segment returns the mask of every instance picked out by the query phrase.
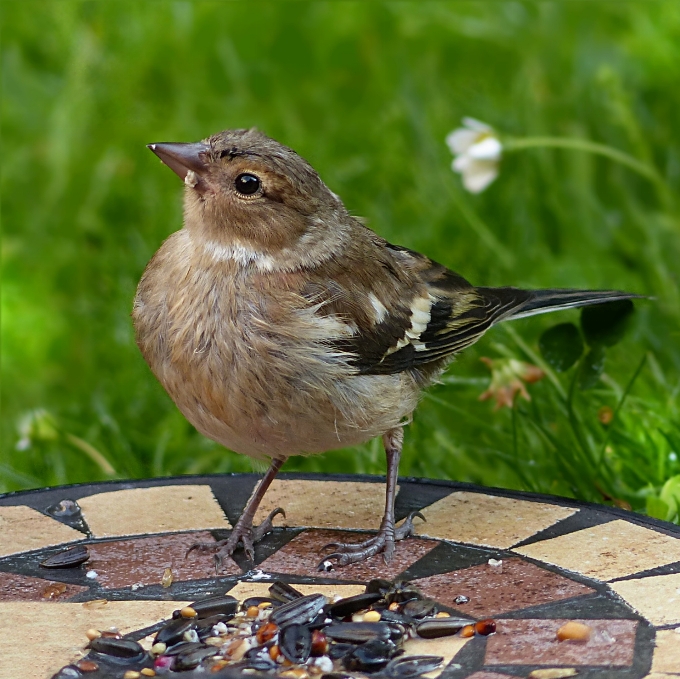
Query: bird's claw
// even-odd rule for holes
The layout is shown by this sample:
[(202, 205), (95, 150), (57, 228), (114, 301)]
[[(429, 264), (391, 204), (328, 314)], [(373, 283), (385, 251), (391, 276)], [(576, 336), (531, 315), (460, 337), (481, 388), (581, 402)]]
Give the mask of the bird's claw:
[(255, 543), (262, 539), (266, 534), (274, 529), (273, 520), (275, 516), (282, 515), (285, 520), (286, 516), (284, 508), (278, 507), (271, 511), (264, 521), (258, 526), (252, 529), (252, 541)]
[(213, 553), (214, 557), (216, 573), (220, 571), (226, 559), (230, 557), (241, 543), (246, 558), (249, 562), (253, 562), (255, 557), (254, 544), (260, 540), (274, 528), (273, 522), (274, 516), (281, 515), (285, 518), (285, 511), (280, 507), (276, 507), (259, 526), (255, 527), (248, 523), (243, 523), (239, 520), (228, 539), (212, 543), (205, 543), (201, 542), (192, 544), (185, 554), (185, 559), (193, 550), (202, 553)]
[(384, 524), (377, 534), (360, 543), (331, 543), (324, 546), (321, 550), (330, 549), (337, 550), (322, 559), (316, 568), (320, 571), (327, 571), (334, 566), (343, 566), (364, 561), (381, 552), (386, 564), (392, 561), (395, 549), (395, 542), (402, 540), (415, 534), (415, 527), (412, 520), (416, 517), (427, 521), (420, 511), (413, 511), (407, 517), (402, 525), (395, 529), (393, 524)]
[(413, 523), (413, 518), (418, 517), (424, 522), (427, 521), (424, 515), (419, 511), (412, 511), (405, 519), (401, 526), (397, 527), (395, 531), (395, 540), (399, 541), (408, 537), (415, 535), (415, 527)]

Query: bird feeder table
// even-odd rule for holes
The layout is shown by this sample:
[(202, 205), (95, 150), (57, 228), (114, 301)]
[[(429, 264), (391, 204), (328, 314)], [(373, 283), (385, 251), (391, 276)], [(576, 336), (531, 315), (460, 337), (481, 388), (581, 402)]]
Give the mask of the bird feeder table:
[[(386, 565), (380, 553), (366, 562), (318, 571), (327, 543), (355, 541), (377, 529), (384, 509), (384, 480), (378, 477), (299, 474), (283, 474), (274, 481), (260, 508), (256, 523), (278, 505), (286, 509), (286, 518), (276, 517), (276, 528), (255, 546), (255, 563), (248, 563), (239, 549), (217, 575), (211, 553), (186, 552), (193, 543), (224, 539), (237, 519), (259, 478), (251, 473), (85, 484), (13, 493), (0, 497), (0, 607), (3, 623), (0, 679), (47, 678), (80, 660), (82, 668), (60, 676), (123, 677), (126, 667), (95, 669), (81, 662), (87, 652), (86, 630), (115, 628), (126, 638), (141, 640), (175, 611), (200, 598), (228, 593), (239, 599), (266, 594), (272, 581), (282, 580), (304, 591), (344, 597), (363, 592), (368, 581), (375, 578), (408, 580), (445, 612), (474, 621), (493, 618), (497, 631), (491, 635), (453, 636), (423, 641), (417, 652), (443, 656), (445, 667), (426, 676), (448, 679), (502, 679), (506, 677), (671, 678), (680, 674), (680, 527), (627, 511), (565, 499), (433, 480), (401, 478), (396, 504), (397, 520), (418, 509), (427, 521), (415, 520), (417, 535), (398, 543), (393, 561)], [(77, 545), (86, 546), (89, 558), (75, 567), (50, 569), (40, 565), (47, 559)], [(558, 640), (557, 631), (571, 620), (589, 627), (588, 640)], [(175, 676), (200, 676), (195, 669)]]

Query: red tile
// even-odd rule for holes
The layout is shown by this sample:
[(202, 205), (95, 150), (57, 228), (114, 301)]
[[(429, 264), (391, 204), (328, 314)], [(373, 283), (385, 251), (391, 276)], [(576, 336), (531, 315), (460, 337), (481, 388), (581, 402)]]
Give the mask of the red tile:
[[(596, 590), (517, 558), (503, 559), (502, 571), (492, 568), (487, 564), (480, 565), (413, 581), (428, 597), (455, 608), (461, 612), (476, 617), (488, 617), (511, 611), (592, 593)], [(469, 597), (469, 602), (456, 606), (455, 599), (459, 594)]]
[(612, 667), (629, 666), (633, 663), (636, 632), (638, 620), (576, 620), (591, 627), (592, 631), (590, 639), (586, 642), (570, 641), (557, 641), (556, 631), (569, 620), (509, 619), (499, 619), (497, 623), (497, 633), (488, 638), (486, 650), (485, 665), (502, 665), (599, 666)]
[(378, 554), (363, 562), (336, 568), (334, 571), (320, 573), (316, 568), (325, 554), (329, 554), (332, 550), (322, 550), (325, 545), (335, 542), (359, 542), (369, 538), (370, 534), (327, 530), (306, 530), (259, 565), (261, 569), (269, 572), (291, 574), (310, 577), (319, 577), (342, 580), (352, 580), (367, 581), (374, 578), (392, 578), (408, 568), (437, 545), (437, 541), (413, 538), (406, 539), (397, 543), (394, 557), (391, 563), (386, 566), (382, 554)]
[(5, 601), (63, 601), (81, 592), (88, 591), (88, 587), (64, 583), (12, 573), (0, 572), (0, 600)]
[[(209, 531), (187, 533), (170, 533), (157, 536), (115, 540), (88, 545), (90, 559), (87, 563), (88, 570), (98, 573), (96, 581), (105, 588), (117, 588), (130, 587), (137, 584), (146, 585), (159, 585), (166, 568), (171, 568), (174, 582), (216, 577), (213, 554), (194, 551), (185, 557), (187, 551), (191, 545), (197, 542), (215, 542)], [(219, 575), (231, 575), (241, 573), (241, 569), (230, 558)]]

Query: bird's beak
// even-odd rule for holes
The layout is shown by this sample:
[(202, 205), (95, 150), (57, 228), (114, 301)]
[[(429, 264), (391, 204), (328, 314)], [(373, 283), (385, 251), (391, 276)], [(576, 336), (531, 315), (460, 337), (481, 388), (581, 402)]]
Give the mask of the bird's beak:
[(159, 157), (161, 161), (171, 169), (184, 181), (191, 186), (195, 186), (208, 167), (207, 160), (207, 154), (210, 149), (206, 144), (198, 142), (196, 143), (157, 143), (146, 146)]

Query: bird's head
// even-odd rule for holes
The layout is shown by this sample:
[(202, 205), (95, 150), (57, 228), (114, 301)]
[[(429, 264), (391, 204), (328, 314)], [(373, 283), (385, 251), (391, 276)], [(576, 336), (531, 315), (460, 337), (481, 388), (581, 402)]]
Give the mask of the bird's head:
[(253, 128), (222, 131), (198, 143), (157, 143), (147, 146), (185, 182), (185, 225), (195, 241), (204, 245), (217, 258), (233, 257), (266, 268), (292, 269), (301, 267), (322, 256), (345, 232), (343, 225), (350, 219), (340, 199), (325, 185), (311, 165), (291, 149), (270, 138)]

